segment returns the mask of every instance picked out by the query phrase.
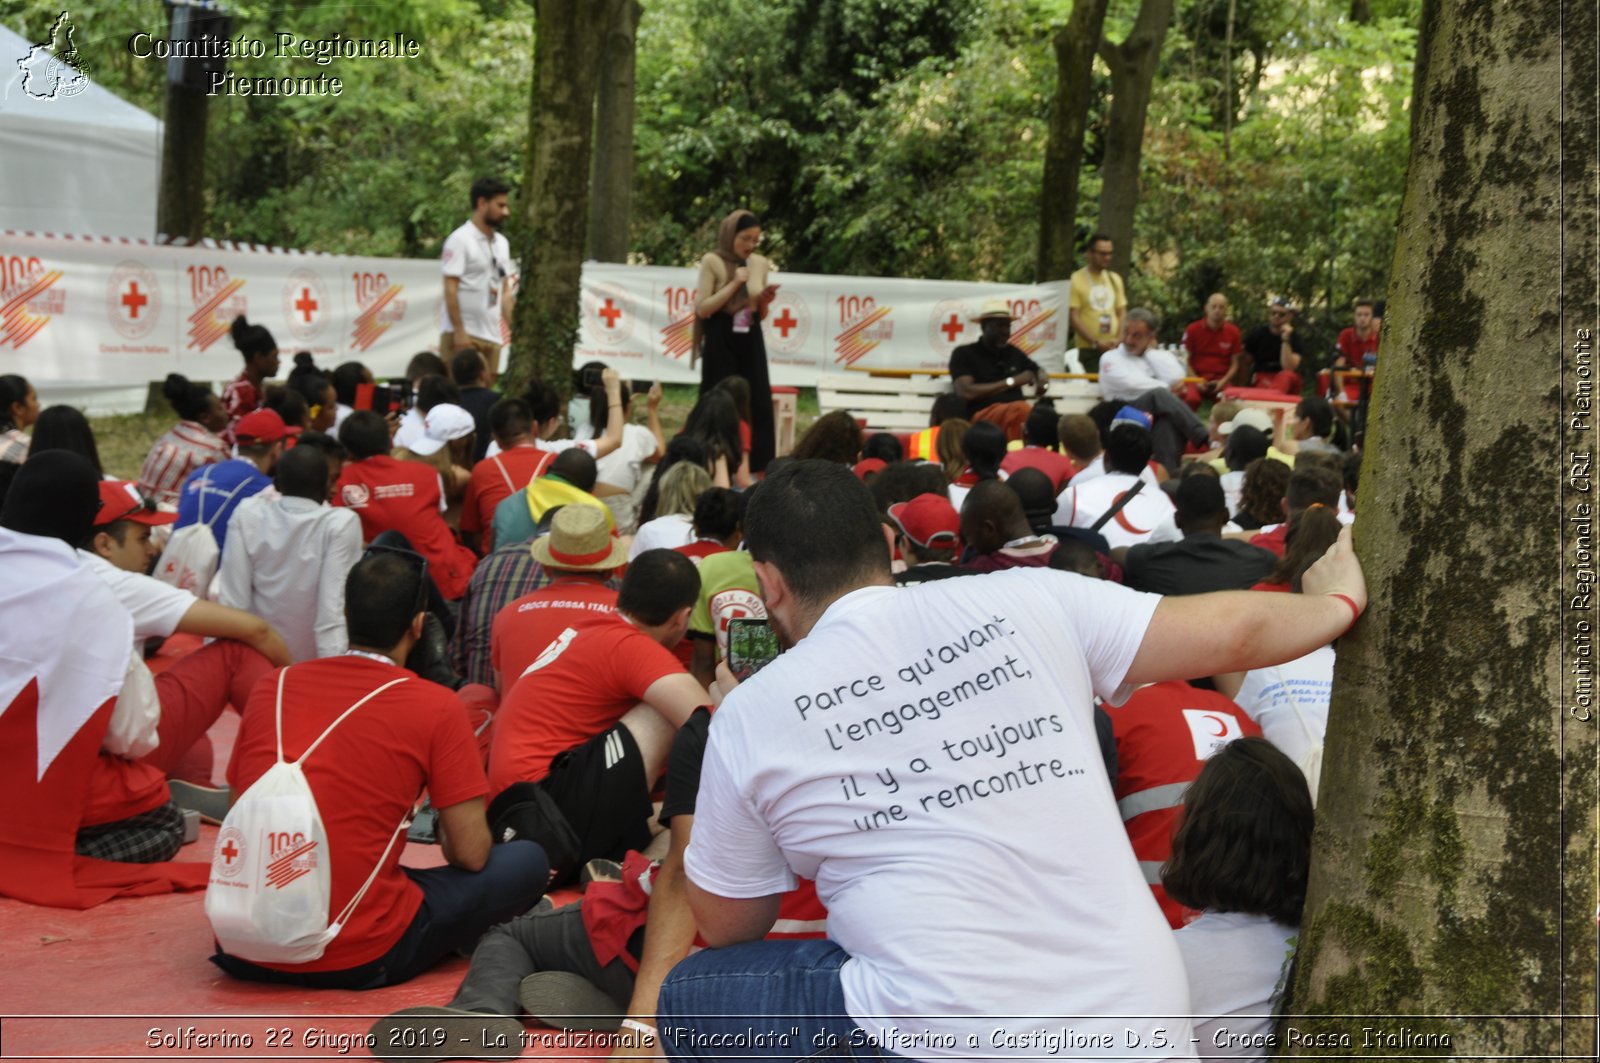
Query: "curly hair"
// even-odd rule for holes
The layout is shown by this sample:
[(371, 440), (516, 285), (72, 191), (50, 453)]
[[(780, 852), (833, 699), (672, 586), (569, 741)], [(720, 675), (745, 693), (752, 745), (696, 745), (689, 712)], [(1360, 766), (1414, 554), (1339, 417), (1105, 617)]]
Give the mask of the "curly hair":
[(1246, 467), (1238, 510), (1255, 519), (1259, 526), (1280, 522), (1283, 514), (1281, 503), (1285, 496), (1291, 471), (1288, 465), (1275, 459), (1263, 457), (1252, 460)]

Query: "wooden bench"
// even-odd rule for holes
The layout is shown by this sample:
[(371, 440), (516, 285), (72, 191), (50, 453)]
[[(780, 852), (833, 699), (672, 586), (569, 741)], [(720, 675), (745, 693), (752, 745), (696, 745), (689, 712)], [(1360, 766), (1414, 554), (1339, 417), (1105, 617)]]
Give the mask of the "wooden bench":
[[(852, 370), (820, 377), (818, 383), (818, 403), (821, 414), (843, 409), (864, 422), (866, 431), (913, 432), (927, 427), (932, 404), (939, 395), (951, 390), (951, 380), (946, 372), (927, 370)], [(1052, 374), (1049, 395), (1059, 413), (1085, 413), (1101, 399), (1094, 374), (1063, 373)], [(1031, 395), (1031, 389), (1024, 389), (1025, 395)]]

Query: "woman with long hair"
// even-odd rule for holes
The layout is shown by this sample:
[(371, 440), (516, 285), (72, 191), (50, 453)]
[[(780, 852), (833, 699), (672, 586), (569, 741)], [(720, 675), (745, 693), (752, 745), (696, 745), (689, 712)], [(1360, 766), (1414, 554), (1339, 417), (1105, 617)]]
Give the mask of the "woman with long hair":
[(630, 561), (646, 550), (658, 548), (671, 549), (694, 542), (693, 516), (699, 497), (712, 486), (711, 478), (702, 466), (681, 460), (665, 473), (660, 482), (656, 517), (639, 527), (630, 551)]
[(30, 444), (29, 437), (24, 430), (33, 425), (39, 416), (40, 408), (36, 391), (24, 377), (14, 374), (0, 375), (0, 462), (21, 464), (27, 456)]
[(229, 419), (220, 399), (208, 388), (175, 373), (167, 375), (162, 391), (180, 421), (159, 438), (151, 448), (142, 466), (138, 481), (140, 490), (160, 504), (177, 506), (181, 486), (188, 475), (200, 467), (226, 461), (231, 457), (231, 449), (220, 434), (228, 427)]
[(83, 413), (73, 406), (58, 405), (43, 409), (34, 425), (30, 455), (47, 450), (67, 450), (82, 456), (91, 463), (97, 473), (104, 478), (105, 474), (92, 428)]
[(659, 414), (662, 392), (660, 383), (652, 384), (646, 395), (647, 426), (630, 423), (633, 396), (631, 387), (621, 388), (621, 410), (611, 410), (604, 386), (597, 384), (589, 390), (587, 417), (593, 438), (603, 435), (613, 416), (620, 416), (623, 422), (622, 442), (618, 448), (597, 461), (597, 480), (593, 494), (611, 508), (619, 529), (632, 530), (637, 526), (637, 514), (632, 497), (642, 478), (644, 466), (658, 463), (665, 455), (666, 445)]
[(1202, 913), (1175, 934), (1189, 982), (1199, 1057), (1266, 1058), (1275, 1011), (1282, 1001), (1305, 902), (1314, 818), (1312, 796), (1302, 772), (1280, 751), (1261, 737), (1236, 738), (1213, 754), (1184, 793), (1182, 817), (1160, 877), (1168, 896)]
[[(1278, 665), (1213, 677), (1217, 690), (1232, 699), (1261, 727), (1263, 735), (1297, 764), (1308, 781), (1314, 802), (1319, 786), (1321, 758), (1331, 696), (1337, 639), (1302, 656)], [(1343, 526), (1333, 509), (1317, 502), (1290, 520), (1285, 555), (1267, 581), (1255, 585), (1251, 590), (1300, 593), (1303, 575), (1339, 539)]]
[(935, 446), (935, 451), (938, 462), (943, 468), (947, 482), (954, 483), (966, 469), (966, 458), (963, 445), (965, 436), (973, 425), (963, 418), (950, 418), (942, 422)]
[(1007, 452), (1005, 431), (996, 423), (989, 421), (979, 421), (971, 424), (961, 439), (961, 452), (965, 466), (951, 483), (948, 493), (952, 504), (959, 512), (967, 496), (975, 485), (986, 480), (1001, 479), (1000, 466)]
[(699, 466), (703, 470), (708, 468), (708, 456), (704, 444), (698, 439), (680, 434), (669, 441), (663, 459), (656, 464), (649, 487), (640, 503), (638, 518), (641, 525), (654, 519), (658, 514), (662, 481), (666, 473), (682, 461)]
[(1290, 467), (1285, 463), (1269, 457), (1259, 457), (1250, 461), (1245, 468), (1240, 490), (1238, 509), (1233, 516), (1233, 522), (1242, 530), (1255, 530), (1282, 521), (1282, 506), (1291, 473)]
[(863, 436), (859, 423), (853, 415), (845, 411), (833, 411), (816, 419), (798, 441), (791, 455), (796, 460), (819, 459), (852, 466), (860, 459)]
[[(697, 287), (695, 348), (701, 361), (701, 394), (703, 398), (724, 378), (737, 375), (747, 380), (750, 392), (749, 408), (751, 429), (750, 468), (753, 475), (762, 473), (774, 454), (775, 442), (770, 384), (761, 322), (777, 288), (768, 284), (772, 264), (757, 252), (763, 233), (759, 216), (740, 208), (725, 217), (719, 227), (717, 248), (700, 259)], [(737, 463), (730, 463), (730, 473), (738, 468)]]
[(709, 469), (717, 486), (734, 486), (737, 471), (750, 468), (741, 443), (739, 414), (733, 397), (724, 391), (714, 389), (702, 394), (687, 416), (681, 434), (699, 440), (706, 450)]

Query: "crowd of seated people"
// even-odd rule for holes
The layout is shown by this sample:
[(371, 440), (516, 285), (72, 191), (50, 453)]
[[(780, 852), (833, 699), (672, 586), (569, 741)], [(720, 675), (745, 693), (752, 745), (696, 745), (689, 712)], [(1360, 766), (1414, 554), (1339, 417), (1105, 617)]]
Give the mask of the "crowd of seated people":
[[(1337, 641), (1364, 608), (1365, 588), (1348, 542), (1360, 464), (1326, 399), (1307, 396), (1281, 427), (1236, 403), (1216, 401), (1208, 423), (1166, 401), (1115, 400), (1063, 417), (1046, 397), (1001, 423), (939, 398), (926, 433), (867, 433), (849, 413), (825, 413), (758, 478), (750, 475), (749, 392), (736, 377), (701, 396), (678, 434), (662, 430), (660, 385), (636, 391), (599, 362), (577, 371), (572, 407), (542, 382), (505, 398), (486, 386), (478, 353), (417, 357), (404, 388), (380, 386), (359, 362), (324, 372), (303, 352), (281, 387), (271, 334), (241, 320), (234, 332), (246, 369), (222, 397), (176, 374), (162, 388), (178, 422), (152, 446), (137, 483), (105, 477), (88, 423), (66, 407), (45, 408), (22, 378), (0, 377), (8, 469), (0, 518), (1, 608), (36, 610), (26, 633), (4, 624), (5, 725), (50, 735), (52, 771), (21, 791), (55, 811), (0, 835), (0, 894), (65, 907), (206, 884), (178, 855), (193, 818), (217, 824), (283, 760), (301, 760), (335, 855), (326, 901), (341, 925), (314, 957), (286, 959), (219, 933), (213, 961), (231, 977), (312, 987), (370, 988), (404, 982), (458, 951), (473, 959), (453, 999), (384, 1016), (374, 1033), (446, 1029), (478, 1049), (392, 1058), (516, 1058), (521, 1018), (663, 1041), (674, 1056), (705, 1054), (682, 1031), (716, 1029), (713, 1015), (829, 1015), (827, 1037), (886, 1037), (873, 1015), (941, 1015), (952, 1032), (973, 1009), (1091, 1015), (1115, 998), (1125, 1011), (1194, 1016), (1195, 1034), (1272, 1008), (1301, 909)], [(187, 589), (159, 579), (163, 542), (196, 523), (216, 541), (215, 579)], [(425, 790), (445, 866), (407, 869), (394, 842)], [(1067, 954), (1082, 968), (1074, 990), (1046, 1000), (1023, 971)], [(943, 906), (956, 942), (922, 956), (902, 921)], [(983, 850), (993, 862), (957, 895), (939, 886), (939, 867)], [(211, 640), (154, 676), (144, 662), (162, 640), (185, 632)], [(750, 668), (741, 639), (751, 625), (767, 625), (784, 652)], [(238, 739), (222, 764), (206, 733), (226, 711), (239, 713)], [(1062, 799), (1074, 805), (1068, 841), (1040, 847)], [(968, 961), (982, 968), (980, 1001), (956, 1005)], [(546, 892), (581, 884), (581, 903), (550, 909)], [(101, 638), (75, 660), (84, 609)], [(1016, 941), (981, 960), (961, 943)], [(1087, 885), (1063, 902), (1054, 887), (1068, 873)], [(1218, 878), (1217, 852), (1252, 863)]]

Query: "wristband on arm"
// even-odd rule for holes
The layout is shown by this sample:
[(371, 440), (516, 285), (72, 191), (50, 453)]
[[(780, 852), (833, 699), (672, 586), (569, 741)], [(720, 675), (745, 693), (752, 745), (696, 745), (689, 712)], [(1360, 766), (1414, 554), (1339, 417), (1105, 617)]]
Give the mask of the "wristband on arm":
[(1352, 614), (1352, 619), (1349, 626), (1345, 630), (1344, 634), (1348, 634), (1359, 618), (1361, 611), (1353, 599), (1346, 594), (1334, 592), (1327, 595), (1327, 596), (1339, 599), (1350, 607)]

